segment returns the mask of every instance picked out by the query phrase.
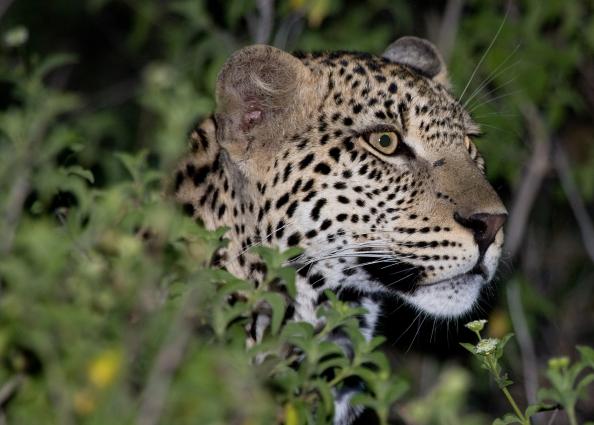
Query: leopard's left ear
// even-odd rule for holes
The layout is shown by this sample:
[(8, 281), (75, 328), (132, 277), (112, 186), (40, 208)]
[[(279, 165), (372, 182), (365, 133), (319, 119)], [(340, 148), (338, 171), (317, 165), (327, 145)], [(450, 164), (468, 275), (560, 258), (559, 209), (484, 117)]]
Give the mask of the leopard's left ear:
[(304, 120), (312, 107), (316, 94), (311, 71), (297, 57), (276, 48), (264, 45), (252, 45), (244, 48), (234, 53), (227, 61), (219, 73), (216, 90), (217, 107), (216, 118), (218, 125), (218, 139), (221, 144), (235, 160), (244, 160), (253, 153), (259, 151), (269, 155), (272, 150), (280, 148), (280, 144), (289, 133)]
[(392, 62), (408, 66), (417, 72), (429, 78), (431, 78), (448, 87), (450, 86), (446, 65), (441, 55), (435, 46), (427, 40), (411, 36), (407, 36), (398, 39), (389, 46), (384, 52), (382, 56)]

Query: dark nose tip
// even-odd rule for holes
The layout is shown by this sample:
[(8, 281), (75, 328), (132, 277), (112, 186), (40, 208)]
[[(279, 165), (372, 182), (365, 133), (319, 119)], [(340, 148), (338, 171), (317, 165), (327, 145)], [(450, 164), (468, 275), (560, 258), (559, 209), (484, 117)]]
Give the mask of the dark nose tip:
[(483, 255), (494, 240), (496, 235), (507, 219), (507, 214), (495, 214), (481, 213), (473, 214), (468, 217), (464, 217), (456, 212), (453, 217), (457, 222), (471, 230), (474, 234), (474, 238), (479, 248), (479, 252), (481, 256)]

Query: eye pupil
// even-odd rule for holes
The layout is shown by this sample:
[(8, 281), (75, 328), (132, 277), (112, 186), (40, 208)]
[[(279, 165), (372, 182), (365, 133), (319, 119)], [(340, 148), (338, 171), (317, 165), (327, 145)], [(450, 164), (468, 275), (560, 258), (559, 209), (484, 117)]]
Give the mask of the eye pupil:
[(380, 145), (381, 146), (385, 148), (390, 146), (392, 142), (390, 136), (387, 134), (382, 134), (379, 139), (378, 141)]

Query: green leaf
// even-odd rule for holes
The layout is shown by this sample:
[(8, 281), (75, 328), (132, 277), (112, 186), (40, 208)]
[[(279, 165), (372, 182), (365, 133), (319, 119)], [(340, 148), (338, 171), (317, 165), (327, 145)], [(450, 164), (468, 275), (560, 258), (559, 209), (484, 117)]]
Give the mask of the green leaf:
[(63, 66), (75, 64), (77, 61), (76, 56), (69, 54), (53, 54), (45, 59), (35, 70), (32, 78), (40, 80), (52, 71)]
[(508, 333), (503, 338), (502, 337), (497, 345), (497, 347), (495, 353), (495, 357), (496, 359), (500, 359), (502, 357), (504, 349), (508, 342), (514, 335), (513, 333)]
[(594, 373), (590, 373), (582, 378), (576, 386), (575, 392), (579, 395), (577, 396), (582, 396), (586, 390), (586, 389), (590, 384), (594, 382)]
[(284, 281), (289, 295), (294, 300), (297, 294), (295, 281), (296, 277), (296, 273), (295, 269), (287, 267), (283, 267), (277, 271), (278, 276)]
[(590, 347), (586, 346), (577, 346), (577, 349), (580, 354), (581, 360), (584, 364), (588, 365), (590, 368), (594, 369), (594, 349)]
[(283, 320), (285, 311), (285, 299), (281, 294), (269, 292), (261, 294), (261, 298), (269, 304), (272, 310), (271, 325), (271, 333), (275, 336), (279, 330)]
[(522, 422), (516, 415), (512, 414), (506, 414), (503, 418), (494, 420), (492, 425), (505, 425), (509, 424), (518, 423), (522, 424)]
[(524, 412), (525, 417), (529, 418), (539, 412), (545, 405), (538, 403), (539, 404), (535, 404), (529, 405), (525, 410), (525, 414)]
[(332, 395), (331, 389), (327, 382), (319, 379), (313, 382), (313, 388), (317, 390), (320, 395), (324, 409), (324, 413), (323, 417), (333, 414), (334, 398)]
[(92, 172), (78, 165), (74, 165), (63, 169), (67, 174), (71, 175), (75, 175), (84, 179), (93, 185), (94, 181), (94, 177)]
[(467, 343), (459, 343), (461, 346), (471, 353), (476, 355), (476, 348), (473, 344)]

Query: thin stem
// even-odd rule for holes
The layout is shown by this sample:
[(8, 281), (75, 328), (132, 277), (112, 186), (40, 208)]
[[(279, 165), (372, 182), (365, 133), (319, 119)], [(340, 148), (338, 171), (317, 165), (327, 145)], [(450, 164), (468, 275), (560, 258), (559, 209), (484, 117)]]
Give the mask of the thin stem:
[(509, 392), (507, 388), (503, 387), (505, 388), (501, 388), (502, 391), (518, 417), (522, 422), (524, 424), (529, 425), (529, 422), (522, 413), (517, 405), (515, 401)]
[(578, 424), (575, 413), (575, 409), (573, 405), (568, 405), (570, 406), (566, 406), (566, 410), (570, 425), (578, 425)]

